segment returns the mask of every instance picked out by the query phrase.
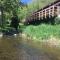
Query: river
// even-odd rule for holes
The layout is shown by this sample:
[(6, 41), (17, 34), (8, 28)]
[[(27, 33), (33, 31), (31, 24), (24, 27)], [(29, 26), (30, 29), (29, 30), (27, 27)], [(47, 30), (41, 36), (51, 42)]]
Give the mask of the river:
[(41, 49), (36, 49), (38, 48), (33, 47), (26, 43), (24, 43), (24, 40), (19, 36), (2, 36), (4, 37), (0, 38), (0, 60), (59, 60), (57, 58), (53, 56), (48, 54)]

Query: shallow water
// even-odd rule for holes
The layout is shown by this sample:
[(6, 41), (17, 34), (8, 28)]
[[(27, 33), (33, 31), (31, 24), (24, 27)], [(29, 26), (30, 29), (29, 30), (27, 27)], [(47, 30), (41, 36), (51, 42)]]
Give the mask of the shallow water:
[[(32, 45), (31, 41), (32, 42), (31, 40), (30, 43), (29, 45), (27, 41), (26, 43), (20, 36), (3, 36), (5, 37), (0, 38), (0, 60), (59, 60), (56, 58), (57, 57), (51, 54), (46, 53), (45, 51), (40, 48), (41, 49), (34, 48), (36, 47), (29, 46)], [(35, 44), (33, 44), (33, 45), (34, 45)]]

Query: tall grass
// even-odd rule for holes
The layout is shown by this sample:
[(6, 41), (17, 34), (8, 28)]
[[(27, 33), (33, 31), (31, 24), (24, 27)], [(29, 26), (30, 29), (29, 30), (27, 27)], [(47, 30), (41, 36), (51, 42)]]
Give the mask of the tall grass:
[(36, 37), (38, 39), (47, 39), (51, 36), (58, 37), (60, 37), (60, 25), (52, 25), (44, 24), (40, 24), (42, 25), (34, 26), (32, 25), (28, 26), (24, 29), (24, 33), (25, 33), (30, 36), (32, 37)]

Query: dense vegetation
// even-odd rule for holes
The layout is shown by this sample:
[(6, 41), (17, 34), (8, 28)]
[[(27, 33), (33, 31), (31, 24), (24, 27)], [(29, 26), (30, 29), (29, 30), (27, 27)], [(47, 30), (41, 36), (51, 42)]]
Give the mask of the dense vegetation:
[(40, 39), (38, 40), (43, 39), (48, 39), (52, 36), (53, 37), (59, 37), (60, 35), (60, 27), (59, 29), (60, 25), (52, 25), (44, 24), (40, 24), (42, 25), (35, 26), (31, 25), (26, 27), (26, 29), (24, 29), (24, 33), (25, 33), (33, 38), (35, 37), (37, 40)]
[(28, 5), (29, 10), (32, 12), (42, 8), (46, 6), (47, 5), (51, 4), (53, 2), (57, 0), (31, 0), (33, 1), (29, 4)]
[[(10, 24), (11, 20), (11, 18), (15, 15), (17, 15), (19, 18), (19, 20), (23, 18), (21, 17), (25, 17), (26, 13), (25, 15), (22, 15), (25, 10), (26, 5), (19, 0), (1, 0), (0, 3), (0, 9), (2, 13), (2, 17), (1, 15), (0, 20), (2, 20), (2, 22), (3, 26), (2, 27), (7, 27), (5, 26), (8, 24)], [(1, 25), (0, 26), (1, 28)]]
[[(30, 25), (28, 26), (23, 30), (25, 34), (26, 33), (28, 36), (32, 37), (32, 38), (37, 40), (48, 39), (52, 36), (53, 37), (59, 37), (60, 35), (60, 27), (59, 29), (60, 25), (55, 25), (47, 24), (41, 24), (36, 26), (34, 25)], [(41, 8), (42, 8), (47, 5), (57, 0), (33, 0), (31, 4), (27, 5), (29, 6), (28, 9), (29, 12), (33, 12)], [(55, 24), (59, 23), (57, 24), (60, 24), (60, 18), (56, 17), (57, 18), (53, 18), (56, 20), (50, 19), (55, 22)]]

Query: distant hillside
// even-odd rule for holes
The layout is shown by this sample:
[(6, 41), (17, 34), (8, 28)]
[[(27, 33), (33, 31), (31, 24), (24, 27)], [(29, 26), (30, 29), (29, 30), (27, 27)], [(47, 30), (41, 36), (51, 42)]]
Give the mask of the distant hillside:
[(28, 5), (30, 10), (32, 11), (30, 12), (35, 11), (44, 7), (49, 4), (53, 3), (53, 2), (57, 0), (32, 0), (32, 2)]
[(55, 1), (57, 0), (39, 0), (39, 7), (41, 8), (54, 2)]

